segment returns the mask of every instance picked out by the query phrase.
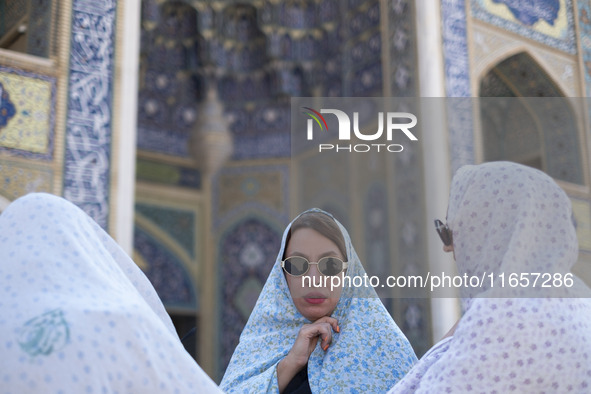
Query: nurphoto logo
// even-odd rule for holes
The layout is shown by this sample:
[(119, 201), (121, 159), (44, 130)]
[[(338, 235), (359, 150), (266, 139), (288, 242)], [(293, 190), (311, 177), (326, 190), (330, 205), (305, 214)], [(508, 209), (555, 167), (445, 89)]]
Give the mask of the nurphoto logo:
[[(322, 132), (329, 132), (328, 124), (323, 114), (331, 114), (335, 116), (338, 123), (338, 137), (339, 143), (335, 144), (323, 143), (318, 144), (319, 153), (326, 151), (366, 152), (373, 151), (402, 152), (404, 148), (401, 144), (391, 142), (396, 135), (403, 135), (411, 141), (419, 141), (410, 129), (417, 125), (417, 118), (414, 114), (406, 112), (377, 112), (377, 131), (360, 130), (359, 113), (354, 111), (352, 126), (349, 115), (340, 109), (328, 109), (324, 108), (319, 111), (309, 107), (303, 107), (303, 113), (310, 117), (307, 121), (307, 140), (313, 140), (315, 123)], [(352, 132), (355, 139), (363, 141), (372, 141), (372, 143), (362, 143), (352, 144)], [(385, 142), (379, 143), (380, 140), (384, 141), (384, 130), (385, 132)]]

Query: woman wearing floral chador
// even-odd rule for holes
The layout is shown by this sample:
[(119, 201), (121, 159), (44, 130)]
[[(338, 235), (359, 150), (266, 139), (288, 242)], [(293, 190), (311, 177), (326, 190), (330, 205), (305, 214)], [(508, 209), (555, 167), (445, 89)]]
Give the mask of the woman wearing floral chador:
[(444, 250), (454, 254), (459, 274), (487, 278), (482, 287), (465, 288), (461, 293), (466, 310), (452, 335), (435, 345), (390, 393), (510, 393), (543, 393), (591, 393), (591, 293), (588, 287), (570, 271), (578, 257), (578, 245), (569, 198), (553, 179), (541, 171), (512, 162), (492, 162), (461, 167), (452, 180), (446, 224), (440, 223), (438, 227), (444, 243)]
[[(346, 279), (365, 275), (364, 270), (352, 246), (347, 231), (329, 214), (316, 208), (301, 214), (287, 227), (277, 259), (240, 339), (221, 384), (222, 389), (229, 392), (256, 393), (302, 393), (385, 392), (404, 375), (417, 360), (409, 343), (388, 313), (372, 288), (357, 288)], [(315, 287), (311, 283), (318, 284), (326, 280), (327, 286)]]

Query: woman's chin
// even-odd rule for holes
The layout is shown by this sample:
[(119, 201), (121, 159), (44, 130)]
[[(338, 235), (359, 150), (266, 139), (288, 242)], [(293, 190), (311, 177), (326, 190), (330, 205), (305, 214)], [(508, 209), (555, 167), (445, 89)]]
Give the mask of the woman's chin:
[(326, 316), (330, 316), (336, 307), (336, 303), (332, 302), (331, 298), (325, 298), (321, 299), (315, 298), (309, 299), (305, 298), (301, 298), (296, 302), (296, 306), (299, 311), (304, 317), (313, 322), (321, 318)]

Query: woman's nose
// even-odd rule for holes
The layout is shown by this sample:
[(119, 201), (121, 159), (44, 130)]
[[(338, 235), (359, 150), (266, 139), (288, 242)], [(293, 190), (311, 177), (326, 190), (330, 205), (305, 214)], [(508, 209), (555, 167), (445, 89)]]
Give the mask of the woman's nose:
[(318, 269), (318, 265), (316, 264), (311, 264), (309, 270), (307, 274), (312, 277), (318, 277), (322, 276), (322, 275)]

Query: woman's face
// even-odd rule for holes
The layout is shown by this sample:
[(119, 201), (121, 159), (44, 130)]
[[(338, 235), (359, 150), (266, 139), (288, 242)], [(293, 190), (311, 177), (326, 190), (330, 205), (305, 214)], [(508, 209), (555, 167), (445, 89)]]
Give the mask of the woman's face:
[[(304, 276), (296, 277), (285, 273), (286, 278), (293, 302), (297, 309), (304, 317), (313, 322), (324, 316), (330, 316), (336, 307), (341, 294), (344, 272), (339, 274), (338, 287), (331, 289), (331, 277), (325, 276), (318, 271), (316, 264), (311, 264), (309, 270)], [(336, 244), (315, 230), (308, 228), (300, 228), (291, 234), (291, 237), (286, 249), (285, 257), (298, 256), (304, 257), (310, 262), (316, 262), (323, 257), (337, 257), (344, 261), (348, 260), (340, 252)], [(327, 285), (320, 287), (314, 287), (313, 283)], [(311, 280), (303, 280), (307, 275)], [(337, 284), (336, 278), (332, 283)]]

